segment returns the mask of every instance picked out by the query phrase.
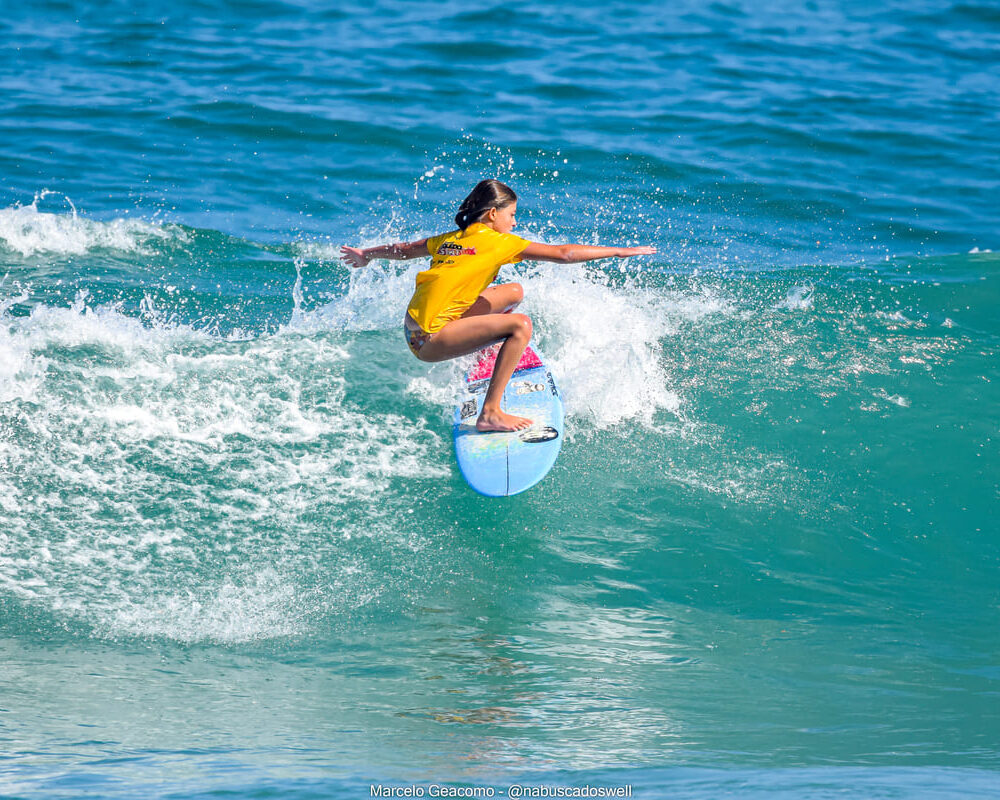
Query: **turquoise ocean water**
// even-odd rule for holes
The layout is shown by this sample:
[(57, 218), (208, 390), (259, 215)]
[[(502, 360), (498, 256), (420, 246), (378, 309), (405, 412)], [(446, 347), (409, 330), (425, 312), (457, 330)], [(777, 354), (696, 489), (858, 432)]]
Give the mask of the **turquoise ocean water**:
[[(370, 784), (477, 786), (633, 786), (633, 797), (1000, 797), (1000, 253), (1000, 12), (992, 1), (534, 3), (64, 2), (5, 4), (0, 31), (0, 789), (3, 797), (370, 797)], [(460, 200), (481, 177), (500, 177), (521, 194), (518, 233), (536, 240), (658, 245), (656, 257), (570, 266), (523, 263), (501, 273), (526, 285), (525, 308), (566, 397), (567, 435), (559, 462), (537, 489), (504, 501), (479, 498), (462, 481), (451, 454), (450, 411), (463, 364), (421, 365), (406, 352), (398, 325), (420, 263), (381, 262), (353, 274), (336, 261), (338, 246), (417, 238), (446, 230)]]

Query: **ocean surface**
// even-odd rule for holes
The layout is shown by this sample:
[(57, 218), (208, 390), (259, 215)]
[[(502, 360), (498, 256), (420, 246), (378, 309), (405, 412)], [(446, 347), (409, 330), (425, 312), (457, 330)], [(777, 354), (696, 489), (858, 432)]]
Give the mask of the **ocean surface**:
[[(63, 2), (6, 3), (0, 19), (0, 795), (6, 798), (369, 798), (372, 786), (471, 787), (513, 797), (507, 787), (631, 787), (634, 798), (1000, 798), (1000, 252), (1000, 11), (994, 1), (562, 2)], [(500, 277), (523, 282), (536, 340), (565, 393), (567, 434), (559, 461), (541, 485), (512, 499), (482, 499), (464, 484), (453, 458), (449, 416), (466, 362), (422, 365), (405, 350), (399, 323), (421, 262), (378, 262), (353, 273), (337, 261), (338, 247), (414, 239), (448, 230), (460, 200), (483, 177), (499, 177), (520, 193), (518, 233), (534, 241), (657, 245), (657, 256), (574, 265), (519, 263)]]

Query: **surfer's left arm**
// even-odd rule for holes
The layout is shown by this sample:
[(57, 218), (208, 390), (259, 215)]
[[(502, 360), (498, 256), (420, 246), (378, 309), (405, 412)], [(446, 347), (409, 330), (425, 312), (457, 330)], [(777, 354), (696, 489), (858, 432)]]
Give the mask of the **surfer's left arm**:
[(575, 244), (552, 245), (534, 242), (530, 242), (520, 254), (520, 258), (524, 259), (562, 263), (574, 263), (606, 258), (625, 258), (634, 256), (655, 254), (657, 249), (651, 246), (629, 247), (612, 247)]
[(404, 260), (427, 256), (427, 238), (418, 241), (387, 244), (364, 249), (356, 248), (345, 245), (341, 247), (341, 259), (351, 267), (359, 268), (367, 265), (371, 260), (378, 259)]

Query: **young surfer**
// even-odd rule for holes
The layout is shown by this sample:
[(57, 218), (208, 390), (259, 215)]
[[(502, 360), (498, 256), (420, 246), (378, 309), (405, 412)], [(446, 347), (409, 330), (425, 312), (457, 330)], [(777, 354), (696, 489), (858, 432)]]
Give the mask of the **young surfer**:
[(576, 244), (553, 245), (531, 242), (510, 233), (516, 225), (517, 194), (498, 180), (484, 180), (464, 199), (455, 218), (458, 230), (421, 240), (362, 249), (345, 246), (341, 248), (342, 259), (352, 267), (363, 267), (374, 259), (410, 259), (431, 255), (430, 267), (416, 276), (416, 288), (404, 316), (404, 336), (413, 354), (422, 361), (435, 362), (462, 356), (502, 341), (476, 428), (481, 431), (518, 431), (531, 426), (531, 420), (502, 412), (500, 404), (505, 387), (531, 338), (532, 322), (527, 315), (510, 313), (523, 299), (523, 288), (518, 282), (490, 286), (502, 265), (526, 259), (564, 263), (580, 262), (611, 257), (627, 257), (656, 253), (655, 247), (607, 247)]

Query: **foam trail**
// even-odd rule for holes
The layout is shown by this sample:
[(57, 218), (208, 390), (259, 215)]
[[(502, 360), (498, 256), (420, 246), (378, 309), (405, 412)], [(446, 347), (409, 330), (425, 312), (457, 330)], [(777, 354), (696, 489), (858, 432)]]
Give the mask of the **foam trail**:
[[(392, 413), (361, 412), (346, 402), (344, 368), (351, 355), (334, 337), (285, 331), (245, 341), (226, 340), (182, 325), (147, 324), (110, 306), (88, 307), (83, 293), (69, 309), (37, 305), (28, 317), (3, 316), (0, 328), (4, 405), (0, 443), (0, 586), (19, 602), (105, 635), (164, 636), (183, 641), (242, 641), (303, 633), (317, 608), (327, 614), (368, 603), (381, 582), (369, 555), (340, 547), (343, 538), (315, 521), (317, 513), (338, 531), (382, 537), (382, 550), (411, 549), (411, 533), (397, 520), (407, 505), (405, 492), (387, 491), (395, 481), (438, 480), (449, 472), (431, 452), (440, 449), (440, 437), (419, 420), (404, 420)], [(388, 499), (372, 505), (371, 498), (387, 494)]]

